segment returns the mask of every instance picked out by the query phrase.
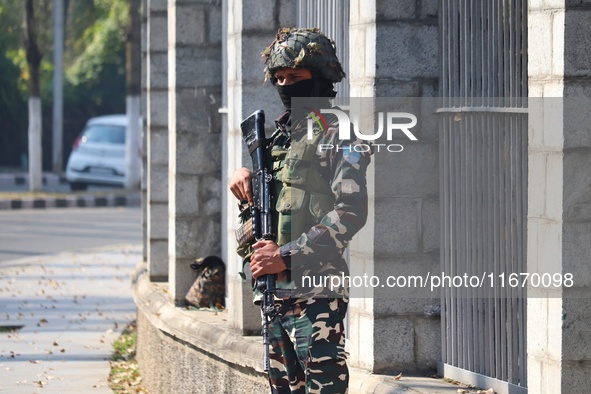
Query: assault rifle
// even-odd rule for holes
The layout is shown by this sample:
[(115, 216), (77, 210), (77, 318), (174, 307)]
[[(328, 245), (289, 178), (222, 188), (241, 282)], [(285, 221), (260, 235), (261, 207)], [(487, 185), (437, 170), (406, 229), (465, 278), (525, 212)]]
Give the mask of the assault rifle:
[[(252, 183), (254, 206), (251, 207), (252, 233), (257, 240), (263, 239), (276, 241), (272, 228), (272, 206), (271, 195), (272, 175), (269, 171), (267, 145), (268, 141), (265, 135), (264, 127), (265, 119), (264, 111), (258, 109), (241, 123), (242, 134), (253, 163), (253, 178)], [(258, 277), (256, 286), (263, 296), (261, 307), (263, 316), (262, 333), (265, 353), (263, 362), (265, 371), (269, 371), (270, 364), (269, 353), (269, 325), (276, 314), (275, 298), (276, 290), (275, 281), (277, 276), (268, 274)]]

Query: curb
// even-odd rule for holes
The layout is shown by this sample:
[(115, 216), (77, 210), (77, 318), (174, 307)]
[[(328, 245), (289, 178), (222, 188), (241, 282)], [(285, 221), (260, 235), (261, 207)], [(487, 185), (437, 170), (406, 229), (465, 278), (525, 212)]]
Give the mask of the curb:
[[(27, 185), (28, 183), (29, 175), (25, 173), (20, 174), (16, 174), (0, 174), (0, 186), (10, 186)], [(64, 175), (60, 175), (52, 173), (43, 173), (42, 178), (43, 185), (50, 186), (60, 185), (68, 183)]]
[(0, 210), (29, 209), (64, 208), (80, 208), (89, 207), (93, 208), (100, 207), (137, 207), (141, 206), (141, 197), (139, 193), (132, 195), (117, 195), (117, 194), (102, 196), (91, 196), (91, 195), (59, 197), (11, 199), (0, 200)]

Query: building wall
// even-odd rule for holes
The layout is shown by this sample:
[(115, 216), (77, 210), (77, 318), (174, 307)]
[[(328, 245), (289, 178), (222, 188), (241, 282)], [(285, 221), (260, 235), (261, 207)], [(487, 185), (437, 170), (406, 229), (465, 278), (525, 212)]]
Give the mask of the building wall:
[[(419, 140), (410, 142), (403, 134), (389, 142), (404, 145), (404, 152), (394, 154), (374, 153), (368, 179), (370, 198), (370, 220), (350, 246), (351, 275), (375, 275), (384, 280), (389, 276), (410, 273), (409, 266), (424, 273), (439, 269), (439, 202), (438, 137), (436, 124), (425, 122), (413, 130)], [(380, 0), (370, 1), (351, 1), (350, 32), (350, 75), (351, 97), (378, 98), (375, 102), (378, 106), (384, 97), (431, 98), (438, 96), (438, 54), (437, 1), (414, 1), (395, 2)], [(403, 297), (393, 296), (392, 289), (379, 287), (374, 289), (365, 289), (365, 294), (352, 298), (350, 305), (350, 348), (352, 364), (375, 372), (418, 371), (424, 372), (434, 370), (441, 353), (439, 316), (430, 312), (439, 309), (439, 299), (415, 298), (408, 293)], [(421, 111), (421, 100), (414, 100), (413, 110)], [(415, 112), (420, 119), (429, 119), (421, 114)]]
[(167, 0), (146, 0), (146, 19), (145, 36), (147, 52), (145, 73), (146, 77), (146, 112), (143, 117), (146, 123), (146, 154), (149, 165), (144, 168), (147, 180), (147, 220), (146, 244), (148, 265), (151, 279), (155, 281), (163, 281), (168, 279), (168, 53)]
[(196, 258), (220, 254), (221, 230), (221, 124), (219, 110), (221, 99), (222, 58), (221, 49), (221, 4), (205, 0), (187, 2), (180, 0), (169, 0), (167, 9), (168, 29), (168, 221), (168, 270), (171, 301), (184, 305), (184, 296), (194, 280), (190, 265)]
[(591, 382), (590, 367), (591, 356), (589, 323), (591, 316), (588, 299), (591, 282), (588, 272), (589, 238), (591, 223), (589, 204), (591, 192), (591, 180), (586, 169), (591, 157), (591, 140), (589, 130), (589, 108), (591, 93), (591, 71), (588, 52), (589, 38), (583, 32), (591, 30), (591, 3), (584, 1), (549, 1), (535, 0), (529, 2), (529, 68), (530, 82), (529, 187), (528, 238), (528, 272), (573, 274), (574, 286), (528, 299), (528, 389), (536, 393), (565, 393), (584, 392)]
[[(264, 85), (259, 55), (279, 27), (296, 24), (296, 1), (278, 0), (265, 3), (253, 0), (232, 0), (222, 3), (203, 0), (147, 0), (146, 59), (148, 70), (146, 78), (148, 173), (148, 270), (151, 281), (168, 280), (166, 293), (171, 304), (180, 304), (194, 278), (188, 264), (195, 258), (211, 254), (223, 255), (228, 267), (227, 320), (239, 344), (259, 329), (258, 310), (250, 303), (249, 284), (235, 274), (243, 267), (235, 253), (236, 206), (226, 187), (233, 170), (248, 163), (238, 127), (241, 120), (259, 107), (267, 111), (267, 127), (282, 110), (271, 85)], [(579, 33), (591, 28), (591, 3), (581, 0), (529, 0), (529, 92), (535, 97), (565, 97), (549, 109), (534, 105), (530, 115), (529, 160), (528, 265), (529, 272), (559, 270), (576, 274), (577, 291), (587, 294), (591, 282), (587, 267), (591, 216), (589, 206), (591, 147), (588, 126), (588, 103), (591, 91), (587, 36)], [(416, 131), (420, 141), (404, 144), (408, 155), (375, 158), (369, 172), (370, 211), (375, 217), (350, 244), (352, 274), (396, 275), (410, 265), (426, 270), (439, 269), (439, 217), (438, 142), (436, 125), (426, 124)], [(437, 0), (350, 0), (350, 84), (352, 97), (436, 97), (438, 93), (438, 51)], [(351, 365), (372, 372), (425, 372), (433, 369), (440, 356), (440, 322), (432, 313), (439, 300), (411, 299), (392, 300), (383, 290), (367, 290), (365, 297), (351, 299), (349, 345)], [(529, 388), (532, 393), (578, 392), (589, 386), (590, 336), (587, 328), (591, 312), (585, 298), (542, 298), (529, 300), (528, 337)], [(190, 341), (175, 339), (170, 326), (154, 324), (161, 315), (150, 316), (140, 311), (139, 357), (142, 368), (159, 373), (145, 375), (156, 392), (180, 392), (211, 376), (221, 382), (244, 379), (246, 393), (260, 388), (260, 376), (243, 370), (228, 370), (228, 363), (209, 355)], [(387, 186), (378, 181), (395, 173), (396, 177)], [(165, 354), (164, 364), (153, 358)], [(222, 39), (228, 49), (222, 57)], [(227, 37), (221, 33), (225, 18)], [(215, 390), (227, 390), (227, 386), (215, 386)]]
[(284, 26), (294, 26), (296, 19), (296, 2), (276, 0), (268, 2), (262, 2), (254, 0), (227, 0), (227, 90), (226, 94), (227, 110), (225, 116), (224, 140), (223, 185), (222, 191), (225, 203), (224, 227), (222, 233), (224, 249), (222, 255), (227, 264), (227, 304), (233, 307), (229, 309), (231, 324), (240, 331), (246, 334), (260, 333), (260, 320), (258, 308), (253, 305), (250, 280), (244, 280), (237, 274), (243, 270), (242, 259), (235, 253), (236, 249), (235, 232), (238, 226), (238, 205), (236, 199), (230, 192), (227, 186), (234, 171), (241, 167), (251, 167), (251, 160), (243, 146), (240, 125), (241, 121), (258, 109), (264, 109), (266, 116), (266, 131), (272, 132), (274, 124), (273, 120), (282, 113), (282, 107), (275, 90), (269, 82), (264, 83), (263, 65), (260, 60), (260, 54), (273, 40), (278, 29)]

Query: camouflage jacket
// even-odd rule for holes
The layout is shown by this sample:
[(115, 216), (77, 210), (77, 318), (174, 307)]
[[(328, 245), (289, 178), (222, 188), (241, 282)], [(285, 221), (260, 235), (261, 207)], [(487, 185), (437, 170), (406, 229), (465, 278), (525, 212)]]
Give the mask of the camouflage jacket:
[[(280, 245), (280, 253), (288, 269), (288, 285), (277, 282), (278, 288), (292, 288), (291, 297), (334, 296), (347, 296), (347, 287), (335, 288), (331, 286), (322, 286), (318, 283), (328, 284), (326, 277), (348, 275), (348, 268), (343, 254), (351, 239), (366, 223), (368, 212), (368, 200), (366, 178), (366, 172), (372, 153), (358, 146), (369, 147), (366, 143), (353, 135), (353, 140), (339, 140), (337, 120), (327, 116), (327, 128), (314, 123), (314, 134), (322, 133), (317, 144), (312, 164), (330, 188), (334, 197), (332, 208), (316, 223), (299, 235), (293, 233), (293, 239)], [(307, 122), (303, 120), (292, 123), (291, 132), (286, 130), (285, 124), (290, 117), (288, 112), (276, 120), (277, 129), (273, 138), (273, 145), (279, 144), (289, 149), (291, 142), (301, 140), (307, 136)]]

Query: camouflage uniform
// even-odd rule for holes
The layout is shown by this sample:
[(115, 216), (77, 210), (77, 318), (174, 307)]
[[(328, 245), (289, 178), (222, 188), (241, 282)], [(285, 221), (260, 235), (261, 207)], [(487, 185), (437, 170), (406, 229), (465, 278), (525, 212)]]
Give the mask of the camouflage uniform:
[[(303, 288), (294, 275), (348, 275), (348, 270), (343, 254), (350, 240), (365, 224), (367, 217), (366, 169), (370, 161), (370, 152), (357, 152), (345, 147), (364, 141), (342, 141), (338, 139), (338, 124), (334, 117), (327, 116), (328, 121), (325, 128), (315, 126), (310, 161), (301, 160), (293, 151), (298, 144), (306, 143), (307, 122), (289, 111), (277, 119), (271, 147), (272, 172), (276, 181), (274, 190), (277, 212), (276, 223), (281, 256), (287, 267), (287, 280), (277, 282), (278, 289), (292, 289), (289, 298), (285, 298), (276, 317), (269, 323), (271, 364), (269, 379), (272, 393), (346, 393), (348, 385), (348, 372), (344, 347), (345, 338), (343, 321), (347, 308), (348, 296), (345, 286), (328, 293), (315, 287)], [(301, 67), (311, 69), (316, 75), (331, 84), (341, 80), (344, 75), (335, 53), (333, 43), (316, 29), (285, 29), (279, 32), (277, 39), (264, 53), (267, 76), (274, 84), (273, 71), (279, 67)], [(298, 166), (307, 171), (307, 179), (299, 184), (289, 177), (290, 171), (297, 171)], [(317, 150), (321, 144), (329, 144), (340, 149)], [(324, 108), (329, 108), (329, 100), (323, 99)], [(286, 221), (289, 216), (293, 222)]]

